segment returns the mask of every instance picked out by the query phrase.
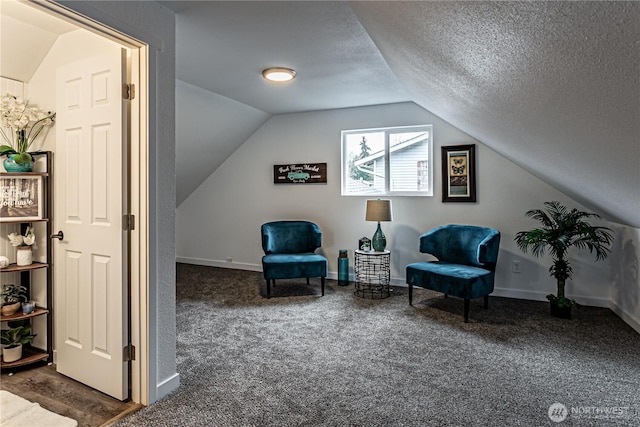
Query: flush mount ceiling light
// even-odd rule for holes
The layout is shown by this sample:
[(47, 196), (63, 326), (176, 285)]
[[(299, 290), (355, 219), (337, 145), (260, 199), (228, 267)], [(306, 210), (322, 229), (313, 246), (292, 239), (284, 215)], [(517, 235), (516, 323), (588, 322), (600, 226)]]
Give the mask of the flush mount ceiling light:
[(293, 80), (295, 78), (296, 74), (295, 70), (289, 68), (279, 67), (275, 67), (273, 68), (268, 68), (262, 71), (263, 77), (267, 80), (275, 82), (285, 82)]

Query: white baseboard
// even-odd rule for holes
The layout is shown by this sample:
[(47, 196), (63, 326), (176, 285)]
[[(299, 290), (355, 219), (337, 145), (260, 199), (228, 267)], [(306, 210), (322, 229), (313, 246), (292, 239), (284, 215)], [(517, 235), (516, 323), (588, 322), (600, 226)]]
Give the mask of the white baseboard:
[[(567, 297), (573, 299), (578, 303), (582, 305), (607, 308), (611, 310), (634, 329), (640, 333), (640, 321), (633, 316), (625, 312), (611, 300), (607, 298), (596, 297), (580, 295), (567, 295)], [(229, 262), (225, 261), (201, 259), (197, 258), (177, 257), (176, 261), (181, 263), (210, 266), (253, 271), (262, 271), (262, 266), (254, 264)], [(546, 301), (547, 292), (543, 292), (526, 290), (495, 288), (492, 296), (538, 301)], [(391, 278), (391, 286), (407, 287), (405, 278)], [(337, 280), (337, 272), (327, 272), (327, 279)], [(354, 282), (354, 275), (350, 274), (349, 280)]]
[[(548, 292), (543, 292), (526, 290), (495, 288), (492, 296), (538, 301), (547, 301), (546, 295), (548, 295)], [(608, 308), (610, 307), (611, 301), (606, 298), (578, 295), (565, 295), (569, 298), (573, 299), (579, 304), (588, 306)]]
[(196, 258), (184, 257), (177, 257), (175, 262), (196, 265), (200, 265), (217, 267), (224, 268), (244, 270), (253, 271), (262, 271), (262, 266), (254, 264), (246, 263), (231, 262), (219, 260), (212, 260)]
[(491, 295), (492, 296), (521, 299), (527, 300), (540, 301), (546, 301), (546, 293), (527, 290), (510, 289), (500, 288), (496, 287)]
[[(200, 265), (216, 267), (234, 269), (253, 271), (262, 271), (262, 265), (246, 263), (231, 262), (219, 260), (213, 260), (197, 258), (183, 257), (176, 257), (176, 262), (180, 263), (196, 265)], [(404, 278), (391, 278), (391, 285), (396, 286), (402, 286), (406, 287), (406, 282)], [(338, 273), (329, 271), (326, 277), (327, 279), (338, 280)], [(352, 283), (355, 279), (354, 274), (350, 274), (349, 279)]]
[(171, 376), (158, 384), (156, 387), (156, 402), (160, 400), (167, 395), (173, 391), (178, 389), (180, 385), (180, 376), (177, 372)]
[(610, 301), (609, 308), (625, 322), (637, 332), (640, 333), (640, 320), (632, 315), (626, 312), (614, 302)]

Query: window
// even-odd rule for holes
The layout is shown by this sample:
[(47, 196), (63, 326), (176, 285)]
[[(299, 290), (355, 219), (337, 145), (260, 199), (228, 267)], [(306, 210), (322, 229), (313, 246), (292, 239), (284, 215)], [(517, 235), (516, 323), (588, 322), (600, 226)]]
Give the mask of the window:
[(415, 126), (342, 131), (342, 195), (362, 195), (371, 196), (388, 195), (433, 196), (432, 151), (432, 125)]

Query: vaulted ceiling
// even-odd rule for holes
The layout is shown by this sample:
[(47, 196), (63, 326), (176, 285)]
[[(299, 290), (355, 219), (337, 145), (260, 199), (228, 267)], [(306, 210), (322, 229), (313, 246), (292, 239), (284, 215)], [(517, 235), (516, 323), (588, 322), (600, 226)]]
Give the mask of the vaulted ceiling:
[(353, 2), (352, 7), (396, 76), (417, 103), (441, 117), (585, 205), (605, 215), (611, 220), (640, 227), (640, 2), (543, 2)]
[[(272, 114), (412, 101), (434, 113), (608, 219), (640, 228), (640, 2), (539, 2), (448, 1), (268, 2), (160, 1), (176, 12), (177, 129), (176, 133), (178, 205)], [(280, 65), (297, 69), (298, 77), (289, 85), (268, 85), (259, 74), (263, 68)]]
[[(309, 110), (412, 101), (436, 114), (586, 206), (614, 221), (640, 227), (640, 2), (445, 2), (358, 1), (354, 2), (162, 2), (177, 11), (177, 78), (271, 114)], [(299, 74), (291, 86), (272, 87), (261, 79), (260, 70), (278, 64), (296, 69)]]

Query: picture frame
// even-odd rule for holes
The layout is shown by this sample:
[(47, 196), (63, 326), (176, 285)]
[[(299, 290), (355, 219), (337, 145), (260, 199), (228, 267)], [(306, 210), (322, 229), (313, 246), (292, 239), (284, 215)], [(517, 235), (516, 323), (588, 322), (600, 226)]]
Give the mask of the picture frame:
[(0, 222), (23, 222), (39, 220), (43, 219), (43, 209), (44, 205), (43, 194), (43, 185), (42, 176), (12, 174), (12, 176), (0, 175)]
[(442, 202), (465, 202), (476, 203), (476, 183), (475, 144), (467, 144), (469, 145), (445, 146), (441, 147), (442, 167)]

